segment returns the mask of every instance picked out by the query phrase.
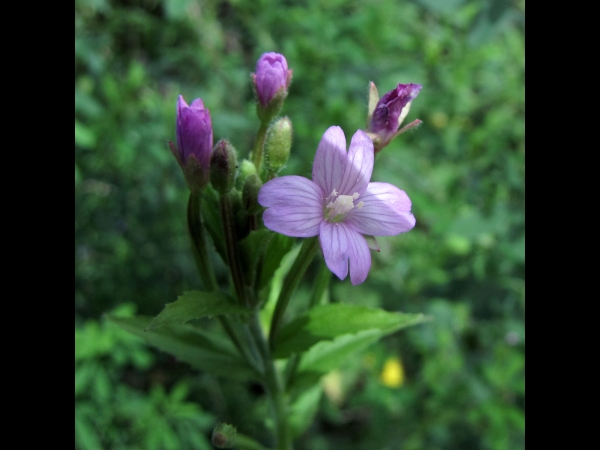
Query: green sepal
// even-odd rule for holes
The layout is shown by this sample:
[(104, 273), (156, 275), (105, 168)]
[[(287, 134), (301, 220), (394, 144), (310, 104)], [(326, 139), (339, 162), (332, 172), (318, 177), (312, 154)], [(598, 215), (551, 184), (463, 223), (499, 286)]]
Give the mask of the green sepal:
[(165, 325), (176, 324), (182, 324), (192, 320), (209, 316), (213, 316), (227, 314), (250, 314), (252, 311), (235, 303), (231, 297), (221, 292), (189, 291), (178, 297), (175, 302), (166, 304), (164, 309), (154, 318), (145, 331), (152, 330)]
[(288, 93), (287, 89), (282, 86), (272, 98), (265, 108), (257, 99), (257, 114), (262, 123), (268, 123), (272, 121), (277, 115), (281, 110)]
[(236, 439), (237, 433), (236, 428), (232, 425), (224, 423), (218, 423), (213, 430), (211, 441), (213, 445), (217, 448), (221, 449), (226, 448), (230, 448), (234, 447)]
[(330, 341), (340, 336), (348, 334), (354, 334), (368, 330), (376, 330), (389, 334), (405, 327), (418, 324), (429, 320), (422, 314), (406, 314), (398, 312), (389, 312), (379, 309), (355, 305), (341, 304), (332, 304), (316, 306), (281, 329), (277, 337), (274, 348), (274, 357), (279, 358), (285, 358), (292, 354), (304, 352), (314, 345), (322, 341)]
[(251, 379), (260, 379), (260, 374), (251, 368), (247, 364), (239, 355), (231, 343), (218, 334), (198, 329), (190, 325), (166, 325), (155, 330), (145, 331), (153, 319), (149, 317), (121, 318), (107, 316), (108, 319), (127, 331), (142, 338), (146, 343), (172, 355), (178, 359), (189, 364), (193, 367), (216, 375), (230, 378), (240, 381)]
[(374, 111), (379, 100), (379, 95), (376, 86), (373, 82), (370, 82), (369, 85), (368, 109), (367, 124), (367, 128), (368, 128), (372, 118)]

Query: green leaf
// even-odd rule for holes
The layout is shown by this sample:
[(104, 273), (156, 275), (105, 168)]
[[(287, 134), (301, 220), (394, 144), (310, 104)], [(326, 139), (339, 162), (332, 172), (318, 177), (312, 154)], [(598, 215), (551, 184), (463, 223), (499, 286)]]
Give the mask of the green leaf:
[(294, 239), (278, 233), (271, 233), (272, 237), (266, 250), (265, 254), (266, 256), (262, 265), (262, 270), (260, 274), (259, 289), (262, 289), (272, 278), (275, 272), (279, 267), (283, 258), (292, 248), (294, 243)]
[(150, 345), (168, 353), (198, 369), (203, 370), (219, 376), (229, 377), (238, 380), (245, 380), (249, 378), (257, 378), (258, 374), (246, 365), (230, 342), (224, 339), (220, 335), (197, 329), (189, 325), (164, 325), (160, 329), (146, 331), (152, 319), (148, 317), (124, 318), (116, 318), (108, 315), (108, 319), (117, 324), (122, 328), (140, 337)]
[(392, 333), (402, 328), (424, 322), (428, 320), (423, 314), (407, 314), (396, 312), (388, 312), (383, 310), (356, 305), (340, 304), (329, 304), (315, 307), (303, 315), (294, 320), (283, 328), (277, 338), (274, 354), (276, 358), (284, 358), (294, 353), (299, 353), (307, 350), (318, 342), (330, 340), (346, 334), (353, 334), (368, 330), (381, 330), (383, 335)]
[(175, 324), (182, 324), (191, 320), (209, 316), (228, 314), (250, 314), (252, 311), (235, 303), (228, 295), (218, 292), (189, 291), (180, 296), (175, 302), (167, 304), (161, 313), (152, 320), (147, 329), (152, 330), (164, 325)]
[(317, 372), (323, 374), (328, 372), (340, 366), (347, 357), (361, 351), (391, 332), (374, 329), (369, 329), (353, 334), (348, 334), (340, 336), (330, 341), (321, 341), (310, 348), (302, 357), (299, 367), (299, 371), (304, 372)]
[(302, 394), (289, 406), (289, 422), (293, 437), (299, 437), (311, 424), (318, 410), (319, 403), (322, 395), (322, 386), (317, 382), (302, 392)]
[(264, 253), (274, 234), (271, 231), (264, 229), (253, 231), (245, 238), (240, 242), (242, 265), (243, 265), (244, 275), (247, 280), (248, 284), (252, 284), (256, 276), (256, 271), (259, 260)]

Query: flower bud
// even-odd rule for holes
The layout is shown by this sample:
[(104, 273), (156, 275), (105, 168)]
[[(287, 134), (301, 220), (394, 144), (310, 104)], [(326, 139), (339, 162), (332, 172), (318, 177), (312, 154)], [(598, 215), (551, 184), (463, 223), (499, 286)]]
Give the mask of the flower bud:
[(231, 448), (235, 445), (235, 441), (237, 433), (236, 428), (232, 425), (224, 423), (218, 423), (213, 430), (212, 438), (211, 440), (213, 445), (217, 448)]
[(257, 173), (256, 168), (252, 162), (246, 159), (243, 159), (240, 165), (240, 173), (243, 180), (246, 180), (249, 176), (258, 174)]
[[(373, 111), (369, 111), (369, 119), (368, 130), (374, 139), (375, 148), (375, 152), (379, 151), (389, 143), (397, 133), (400, 125), (408, 113), (410, 108), (411, 101), (417, 96), (422, 87), (420, 84), (399, 84), (396, 88), (382, 96), (377, 103)], [(374, 83), (371, 87), (371, 98), (373, 95)]]
[(205, 109), (201, 99), (195, 99), (189, 107), (180, 94), (177, 103), (176, 134), (177, 138), (177, 145), (169, 143), (170, 148), (183, 170), (190, 188), (203, 189), (209, 180), (210, 161), (213, 143), (213, 132), (209, 110)]
[(253, 83), (259, 102), (257, 109), (261, 120), (265, 121), (269, 120), (276, 115), (279, 111), (287, 94), (287, 89), (291, 81), (292, 75), (292, 71), (288, 69), (287, 61), (283, 55), (271, 52), (262, 55), (257, 62), (256, 73), (252, 75)]
[(289, 159), (292, 140), (292, 125), (291, 120), (287, 117), (278, 120), (269, 127), (265, 141), (265, 164), (270, 172), (275, 173), (282, 169)]
[(229, 192), (234, 185), (237, 169), (237, 157), (235, 148), (226, 140), (220, 140), (215, 146), (210, 162), (210, 180), (214, 189), (221, 194), (225, 194)]
[(245, 209), (248, 214), (255, 214), (259, 212), (262, 208), (258, 202), (258, 194), (262, 185), (260, 178), (256, 174), (248, 177), (245, 182), (243, 187), (242, 200)]

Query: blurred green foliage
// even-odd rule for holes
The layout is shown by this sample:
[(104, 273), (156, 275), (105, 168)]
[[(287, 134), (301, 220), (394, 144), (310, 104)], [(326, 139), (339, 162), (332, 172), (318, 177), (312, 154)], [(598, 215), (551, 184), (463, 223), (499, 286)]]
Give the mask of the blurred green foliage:
[[(235, 424), (242, 432), (260, 437), (262, 428), (257, 423), (266, 405), (253, 403), (261, 388), (244, 389), (201, 373), (146, 348), (101, 320), (101, 314), (123, 303), (135, 304), (140, 313), (154, 315), (184, 291), (199, 287), (185, 229), (186, 190), (180, 170), (165, 144), (174, 139), (175, 103), (178, 93), (190, 101), (200, 96), (211, 112), (216, 138), (228, 137), (245, 157), (258, 127), (249, 76), (263, 51), (283, 52), (295, 75), (283, 112), (293, 120), (294, 136), (291, 158), (283, 173), (309, 175), (317, 143), (327, 127), (340, 124), (348, 137), (365, 125), (368, 81), (375, 81), (381, 95), (399, 83), (415, 82), (424, 85), (406, 121), (421, 118), (425, 124), (393, 141), (377, 158), (373, 180), (394, 183), (411, 197), (418, 226), (406, 235), (379, 239), (381, 253), (373, 255), (373, 266), (366, 283), (357, 287), (332, 279), (330, 300), (381, 306), (387, 309), (430, 314), (436, 320), (390, 337), (323, 380), (324, 392), (316, 419), (298, 440), (297, 449), (470, 449), (517, 450), (524, 447), (524, 1), (492, 0), (353, 1), (349, 0), (248, 1), (142, 0), (75, 0), (75, 220), (76, 449), (208, 448), (210, 429), (217, 419)], [(379, 375), (390, 356), (401, 360), (404, 375), (400, 387), (385, 386)], [(308, 282), (295, 297), (298, 305), (309, 298)], [(220, 260), (213, 255), (219, 277), (227, 277)]]

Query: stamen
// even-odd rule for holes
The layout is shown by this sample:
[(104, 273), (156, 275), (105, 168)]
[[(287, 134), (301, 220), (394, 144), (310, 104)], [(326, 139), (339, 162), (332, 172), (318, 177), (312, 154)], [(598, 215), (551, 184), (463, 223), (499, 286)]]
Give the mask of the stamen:
[(363, 206), (364, 205), (364, 201), (360, 201), (355, 207), (358, 209), (361, 209)]

